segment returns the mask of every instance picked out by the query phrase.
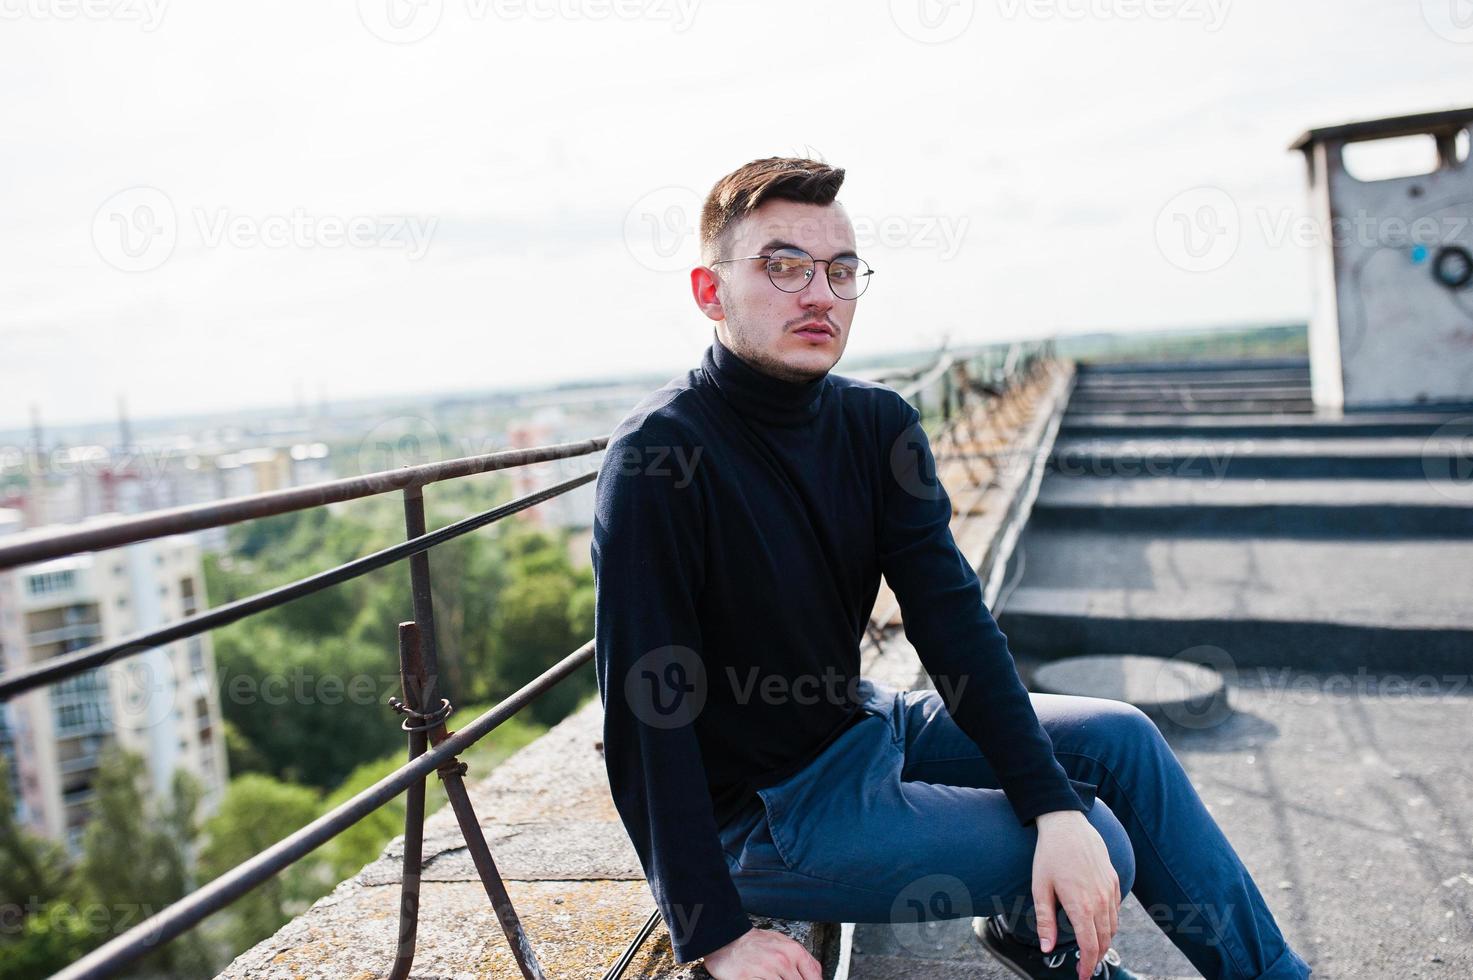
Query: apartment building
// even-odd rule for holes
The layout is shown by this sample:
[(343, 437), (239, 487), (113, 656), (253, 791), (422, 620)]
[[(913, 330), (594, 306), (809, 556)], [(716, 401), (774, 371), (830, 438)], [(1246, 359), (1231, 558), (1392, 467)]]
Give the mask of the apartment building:
[[(204, 787), (203, 813), (215, 811), (227, 778), (225, 746), (212, 648), (207, 634), (151, 649), (21, 696), (0, 708), (0, 747), (11, 764), (18, 819), (36, 832), (63, 842), (75, 853), (91, 811), (103, 748), (115, 743), (146, 758), (151, 792), (166, 798), (176, 769), (187, 769)], [(94, 554), (80, 554), (0, 572), (0, 664), (5, 672), (154, 628), (194, 613), (205, 604), (200, 549), (191, 535), (175, 535)], [(20, 529), (20, 514), (0, 510), (0, 535)]]

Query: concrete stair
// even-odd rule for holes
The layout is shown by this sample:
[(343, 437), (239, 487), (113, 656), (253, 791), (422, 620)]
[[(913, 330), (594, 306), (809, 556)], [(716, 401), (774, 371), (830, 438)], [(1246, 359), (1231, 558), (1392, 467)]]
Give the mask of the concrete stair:
[[(1324, 418), (1305, 412), (1210, 411), (1179, 417), (1171, 413), (1181, 390), (1224, 392), (1237, 388), (1243, 404), (1260, 402), (1267, 385), (1280, 392), (1301, 368), (1279, 361), (1200, 367), (1140, 365), (1081, 370), (1026, 531), (1012, 557), (997, 616), (1017, 653), (1042, 660), (1083, 653), (1129, 653), (1170, 657), (1204, 644), (1222, 649), (1240, 666), (1290, 666), (1315, 669), (1462, 670), (1473, 643), (1473, 571), (1466, 542), (1473, 537), (1473, 481), (1460, 426), (1473, 421), (1455, 411), (1416, 410)], [(1155, 381), (1168, 381), (1154, 405), (1148, 390)], [(1101, 398), (1113, 401), (1111, 411), (1098, 411)]]

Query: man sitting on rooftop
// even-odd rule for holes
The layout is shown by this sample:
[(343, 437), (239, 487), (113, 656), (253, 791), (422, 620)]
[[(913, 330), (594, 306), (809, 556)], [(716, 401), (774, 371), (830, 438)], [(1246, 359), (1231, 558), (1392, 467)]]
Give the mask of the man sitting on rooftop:
[[(597, 585), (595, 640), (610, 789), (682, 963), (700, 959), (716, 980), (820, 980), (819, 964), (801, 945), (775, 932), (753, 928), (747, 914), (827, 922), (894, 922), (970, 916), (983, 946), (1022, 977), (1133, 978), (1111, 946), (1123, 894), (1132, 890), (1174, 944), (1209, 978), (1303, 978), (1310, 968), (1286, 943), (1263, 898), (1153, 722), (1131, 704), (1099, 698), (1030, 694), (950, 528), (952, 511), (917, 410), (889, 387), (833, 374), (872, 271), (857, 251), (853, 223), (836, 197), (845, 172), (805, 158), (755, 159), (717, 182), (704, 203), (700, 225), (703, 264), (690, 272), (695, 302), (716, 328), (699, 366), (644, 398), (613, 432), (599, 477), (592, 553)], [(900, 603), (905, 630), (936, 690), (897, 691), (860, 677), (860, 647), (883, 574)], [(975, 292), (959, 265), (932, 288)]]

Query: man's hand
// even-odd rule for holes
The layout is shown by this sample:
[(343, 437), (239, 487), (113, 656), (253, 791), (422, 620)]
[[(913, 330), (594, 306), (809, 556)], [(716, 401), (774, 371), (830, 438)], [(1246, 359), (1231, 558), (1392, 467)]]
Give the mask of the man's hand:
[(1039, 939), (1044, 953), (1053, 949), (1057, 938), (1056, 901), (1068, 915), (1080, 947), (1078, 966), (1080, 980), (1087, 980), (1107, 950), (1118, 925), (1118, 908), (1122, 900), (1117, 876), (1103, 840), (1081, 811), (1049, 812), (1036, 817), (1038, 836), (1034, 859), (1032, 885)]
[(822, 980), (821, 965), (801, 944), (775, 931), (752, 928), (737, 939), (704, 957), (704, 967), (717, 980)]

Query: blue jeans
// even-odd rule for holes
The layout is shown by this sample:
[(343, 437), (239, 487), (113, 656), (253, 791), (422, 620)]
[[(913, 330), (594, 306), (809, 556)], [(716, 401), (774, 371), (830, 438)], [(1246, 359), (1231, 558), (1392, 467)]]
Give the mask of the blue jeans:
[[(1003, 913), (1013, 933), (1037, 941), (1030, 886), (1037, 829), (1020, 825), (983, 754), (953, 721), (935, 690), (898, 691), (865, 678), (860, 687), (866, 714), (800, 772), (759, 792), (760, 800), (719, 829), (729, 869), (747, 912), (781, 918), (834, 922), (914, 922)], [(1265, 901), (1154, 723), (1136, 707), (1116, 700), (1033, 693), (1032, 704), (1068, 776), (1099, 787), (1087, 820), (1101, 835), (1120, 881), (1121, 895), (1132, 892), (1167, 936), (1208, 979), (1307, 978), (1312, 970), (1286, 943)], [(1074, 938), (1067, 916), (1059, 910), (1060, 946)]]

